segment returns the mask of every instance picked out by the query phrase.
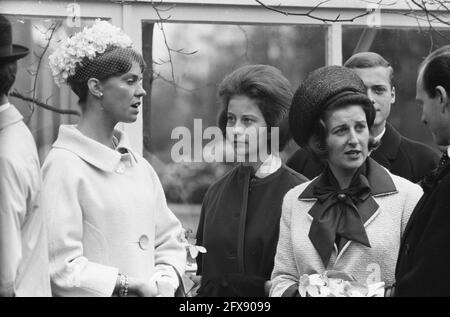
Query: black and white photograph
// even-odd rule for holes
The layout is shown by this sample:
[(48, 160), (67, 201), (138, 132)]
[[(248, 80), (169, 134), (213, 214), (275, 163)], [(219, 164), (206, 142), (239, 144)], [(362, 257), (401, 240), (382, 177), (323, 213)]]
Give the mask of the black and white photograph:
[(151, 302), (168, 304), (173, 312), (191, 312), (213, 315), (220, 312), (277, 312), (294, 302), (274, 297), (450, 297), (450, 4), (442, 0), (167, 0), (0, 0), (0, 297), (164, 297)]

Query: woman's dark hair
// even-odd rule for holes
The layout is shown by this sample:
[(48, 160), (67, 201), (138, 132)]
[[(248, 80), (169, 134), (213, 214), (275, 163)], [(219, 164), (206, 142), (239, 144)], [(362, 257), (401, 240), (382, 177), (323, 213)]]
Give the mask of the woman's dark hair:
[(95, 78), (101, 81), (105, 80), (109, 78), (122, 75), (126, 73), (131, 69), (133, 62), (138, 63), (142, 72), (146, 69), (146, 64), (142, 56), (142, 55), (130, 48), (112, 48), (97, 56), (91, 60), (86, 59), (80, 64), (76, 66), (75, 75), (68, 78), (68, 83), (73, 91), (79, 98), (79, 104), (82, 106), (86, 101), (89, 89), (87, 83), (90, 78)]
[(15, 81), (17, 70), (17, 62), (15, 61), (13, 62), (4, 64), (0, 64), (0, 96), (7, 95), (8, 95), (9, 92)]
[[(219, 115), (218, 122), (219, 127), (226, 137), (226, 132), (228, 105), (230, 100), (233, 96), (245, 96), (255, 101), (261, 112), (266, 122), (269, 134), (270, 136), (270, 127), (279, 127), (279, 151), (282, 151), (291, 138), (288, 121), (288, 114), (293, 94), (290, 83), (277, 68), (267, 65), (248, 65), (240, 68), (225, 77), (218, 88), (218, 99), (222, 109)], [(270, 137), (268, 147), (270, 150)]]
[[(341, 109), (346, 108), (352, 104), (346, 103), (336, 103), (327, 108), (315, 125), (311, 136), (306, 146), (309, 151), (310, 151), (321, 160), (326, 160), (328, 155), (328, 150), (326, 144), (326, 138), (328, 133), (327, 128), (325, 124), (325, 117), (331, 112)], [(361, 105), (361, 107), (365, 113), (367, 119), (368, 129), (370, 132), (374, 120), (369, 119), (374, 116), (374, 110), (367, 107)], [(368, 146), (368, 150), (371, 151), (377, 148), (380, 143), (376, 141), (372, 135), (370, 135)]]

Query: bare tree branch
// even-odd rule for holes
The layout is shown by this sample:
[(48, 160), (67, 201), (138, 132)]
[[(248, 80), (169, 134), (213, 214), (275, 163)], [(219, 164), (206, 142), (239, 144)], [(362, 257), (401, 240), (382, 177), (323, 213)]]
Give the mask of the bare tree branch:
[[(31, 101), (33, 102), (30, 107), (31, 111), (30, 118), (34, 112), (34, 105), (38, 105), (39, 107), (39, 104), (35, 103), (36, 97), (36, 92), (38, 77), (40, 69), (41, 64), (44, 56), (48, 49), (50, 45), (50, 43), (56, 31), (60, 26), (61, 25), (61, 21), (57, 21), (56, 23), (52, 24), (52, 25), (49, 29), (50, 34), (47, 40), (47, 42), (43, 50), (38, 58), (38, 64), (35, 72), (32, 92), (32, 96)], [(44, 103), (39, 103), (42, 104)]]
[(52, 106), (51, 106), (36, 99), (24, 96), (16, 90), (9, 94), (9, 96), (18, 98), (28, 102), (31, 102), (36, 105), (47, 110), (49, 110), (60, 114), (71, 115), (75, 115), (80, 116), (79, 112), (75, 110), (70, 110), (60, 109), (56, 107)]
[(246, 47), (245, 51), (244, 56), (247, 61), (249, 60), (248, 56), (249, 46), (249, 38), (247, 32), (241, 25), (236, 25), (243, 34), (245, 38)]
[[(416, 0), (410, 1), (417, 7), (421, 9), (421, 10), (425, 16), (424, 20), (428, 23), (428, 27), (430, 35), (430, 53), (433, 49), (434, 41), (432, 34), (434, 33), (438, 35), (447, 41), (450, 41), (450, 38), (434, 27), (433, 25), (436, 21), (441, 23), (445, 25), (450, 25), (450, 21), (446, 21), (437, 14), (439, 13), (435, 13), (427, 7), (427, 1), (421, 0), (420, 2)], [(433, 4), (437, 4), (438, 9), (442, 7), (446, 9), (448, 14), (447, 6), (445, 5), (445, 1), (434, 1)], [(416, 20), (418, 15), (417, 11), (413, 11), (416, 18)], [(420, 30), (422, 30), (419, 23), (418, 22)]]
[(176, 83), (175, 74), (174, 68), (173, 57), (172, 53), (175, 53), (185, 55), (192, 55), (197, 53), (197, 50), (189, 52), (186, 52), (184, 48), (178, 49), (173, 48), (169, 45), (167, 35), (163, 23), (170, 20), (171, 16), (166, 17), (162, 17), (161, 12), (167, 12), (176, 5), (173, 5), (166, 9), (161, 9), (158, 5), (162, 4), (162, 0), (158, 3), (155, 3), (155, 1), (152, 1), (152, 6), (159, 19), (156, 23), (161, 32), (163, 39), (168, 55), (168, 60), (159, 59), (159, 62), (155, 61), (152, 62), (157, 65), (170, 64), (171, 80), (169, 80), (161, 75), (160, 73), (153, 72), (154, 75), (156, 75), (155, 79), (161, 79), (167, 83), (171, 83), (175, 87), (187, 91), (193, 91), (182, 87)]
[(322, 5), (330, 1), (331, 0), (326, 0), (321, 2), (307, 12), (305, 13), (292, 12), (286, 11), (279, 9), (281, 5), (275, 6), (270, 6), (265, 4), (259, 0), (254, 0), (263, 7), (269, 10), (288, 16), (305, 16), (315, 20), (318, 20), (324, 22), (352, 22), (357, 19), (371, 14), (376, 10), (374, 9), (369, 10), (362, 14), (356, 16), (352, 18), (345, 19), (341, 19), (339, 13), (335, 19), (319, 17), (311, 14), (316, 10)]

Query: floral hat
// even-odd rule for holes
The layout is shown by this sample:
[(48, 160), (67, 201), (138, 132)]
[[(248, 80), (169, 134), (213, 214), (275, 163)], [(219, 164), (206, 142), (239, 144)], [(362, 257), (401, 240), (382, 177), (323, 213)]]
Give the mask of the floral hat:
[[(125, 34), (122, 30), (106, 21), (97, 19), (91, 27), (86, 27), (80, 32), (61, 42), (56, 50), (49, 57), (49, 63), (55, 82), (59, 86), (63, 83), (69, 83), (74, 77), (77, 81), (84, 80), (90, 76), (106, 72), (111, 69), (110, 65), (103, 63), (98, 63), (100, 57), (105, 54), (113, 51), (122, 52), (132, 52), (132, 42), (129, 36)], [(98, 60), (96, 64), (92, 62)]]

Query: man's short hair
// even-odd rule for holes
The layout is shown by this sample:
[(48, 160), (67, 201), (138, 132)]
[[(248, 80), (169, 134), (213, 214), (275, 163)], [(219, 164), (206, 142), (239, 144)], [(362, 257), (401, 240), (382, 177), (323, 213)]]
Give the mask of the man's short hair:
[(8, 95), (9, 92), (14, 83), (16, 77), (17, 69), (17, 62), (15, 61), (10, 63), (0, 64), (0, 96), (7, 95)]
[(367, 68), (380, 67), (384, 67), (389, 69), (390, 73), (389, 79), (391, 87), (394, 86), (394, 80), (393, 69), (389, 62), (385, 60), (382, 56), (376, 53), (372, 52), (361, 52), (353, 55), (345, 62), (343, 66), (351, 69), (358, 68)]
[(419, 73), (422, 72), (422, 81), (423, 87), (427, 94), (433, 99), (436, 95), (436, 86), (442, 86), (450, 94), (450, 45), (446, 45), (436, 50), (426, 57), (419, 67)]

